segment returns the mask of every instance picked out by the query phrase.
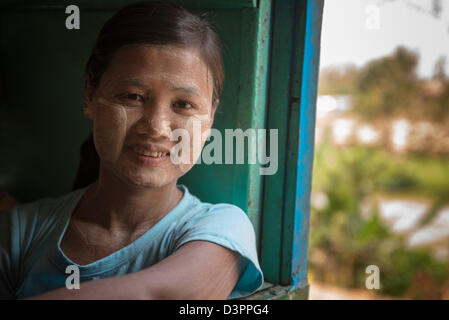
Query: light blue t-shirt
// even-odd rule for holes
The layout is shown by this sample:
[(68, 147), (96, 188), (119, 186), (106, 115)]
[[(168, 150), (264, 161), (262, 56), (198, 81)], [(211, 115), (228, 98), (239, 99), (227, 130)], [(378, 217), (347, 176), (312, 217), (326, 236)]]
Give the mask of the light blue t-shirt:
[(239, 207), (228, 204), (213, 204), (202, 202), (190, 193), (184, 185), (177, 185), (185, 193), (178, 205), (135, 241), (110, 255), (87, 265), (79, 265), (71, 261), (61, 250), (60, 243), (68, 226), (73, 212), (88, 187), (76, 190), (60, 198), (46, 198), (32, 203), (20, 205), (6, 213), (0, 214), (0, 299), (23, 299), (65, 286), (66, 279), (70, 275), (65, 273), (67, 265), (77, 265), (80, 271), (80, 282), (131, 273), (150, 267), (170, 255), (182, 245), (190, 241), (197, 240), (210, 241), (240, 253), (241, 273), (238, 282), (227, 299), (239, 298), (249, 295), (262, 286), (263, 276), (257, 257), (254, 229), (247, 215)]

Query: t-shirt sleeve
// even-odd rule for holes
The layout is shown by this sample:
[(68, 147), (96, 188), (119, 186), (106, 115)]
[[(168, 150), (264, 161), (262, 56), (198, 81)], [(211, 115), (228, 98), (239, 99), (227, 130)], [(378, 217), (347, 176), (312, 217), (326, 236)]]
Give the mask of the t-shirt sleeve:
[(0, 300), (8, 300), (16, 298), (17, 276), (17, 267), (19, 263), (20, 249), (20, 240), (15, 230), (18, 230), (19, 223), (16, 208), (13, 208), (6, 212), (0, 213)]
[(39, 213), (41, 201), (35, 201), (35, 202), (17, 205), (8, 211), (0, 214), (0, 299), (4, 300), (9, 299), (16, 299), (23, 281), (26, 259), (35, 247), (39, 246), (39, 238), (36, 237), (40, 231), (43, 236), (46, 230), (42, 228), (42, 224)]
[(227, 299), (234, 299), (247, 296), (254, 292), (263, 285), (263, 275), (258, 261), (254, 229), (252, 224), (244, 211), (236, 206), (228, 204), (211, 205), (207, 210), (204, 210), (192, 217), (185, 223), (180, 231), (180, 237), (176, 240), (175, 250), (187, 242), (198, 240), (213, 242), (240, 254), (240, 276), (238, 282)]

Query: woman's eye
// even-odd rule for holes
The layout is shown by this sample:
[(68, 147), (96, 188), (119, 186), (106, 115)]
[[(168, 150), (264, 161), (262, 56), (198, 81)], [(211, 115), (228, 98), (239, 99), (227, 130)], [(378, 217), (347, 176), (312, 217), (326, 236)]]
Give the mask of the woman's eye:
[(144, 98), (142, 95), (133, 93), (123, 93), (125, 94), (120, 94), (119, 97), (122, 98), (134, 101), (143, 102), (144, 102), (145, 99)]
[(193, 104), (192, 104), (187, 101), (181, 100), (174, 103), (175, 107), (183, 109), (193, 109), (195, 108)]

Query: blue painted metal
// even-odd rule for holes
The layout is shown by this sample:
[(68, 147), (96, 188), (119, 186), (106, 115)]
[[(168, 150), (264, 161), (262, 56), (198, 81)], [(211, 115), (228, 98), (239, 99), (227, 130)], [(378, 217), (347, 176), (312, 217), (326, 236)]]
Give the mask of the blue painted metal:
[(277, 0), (273, 2), (272, 43), (270, 62), (270, 79), (267, 114), (267, 129), (277, 129), (279, 136), (279, 170), (274, 176), (265, 176), (261, 238), (261, 264), (267, 281), (285, 286), (292, 290), (307, 286), (307, 259), (310, 209), (310, 194), (313, 164), (315, 117), (315, 104), (316, 100), (322, 12), (324, 0)]
[(314, 141), (317, 91), (319, 64), (321, 29), (322, 15), (324, 0), (308, 0), (307, 4), (305, 22), (306, 22), (302, 78), (300, 108), (300, 118), (299, 153), (297, 165), (296, 186), (296, 200), (294, 214), (294, 231), (291, 272), (292, 289), (304, 286), (308, 284), (307, 276), (308, 244), (310, 220), (310, 193), (311, 189), (314, 149)]

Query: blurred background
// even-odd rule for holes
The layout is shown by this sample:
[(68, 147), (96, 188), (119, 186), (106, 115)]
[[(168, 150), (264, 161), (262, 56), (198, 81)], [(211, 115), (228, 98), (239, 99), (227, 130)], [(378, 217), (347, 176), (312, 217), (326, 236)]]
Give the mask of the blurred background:
[[(449, 1), (427, 0), (326, 0), (324, 10), (314, 166), (313, 179), (309, 261), (310, 299), (449, 299), (449, 21)], [(366, 285), (368, 265), (376, 265), (379, 269), (380, 289), (367, 290)]]

